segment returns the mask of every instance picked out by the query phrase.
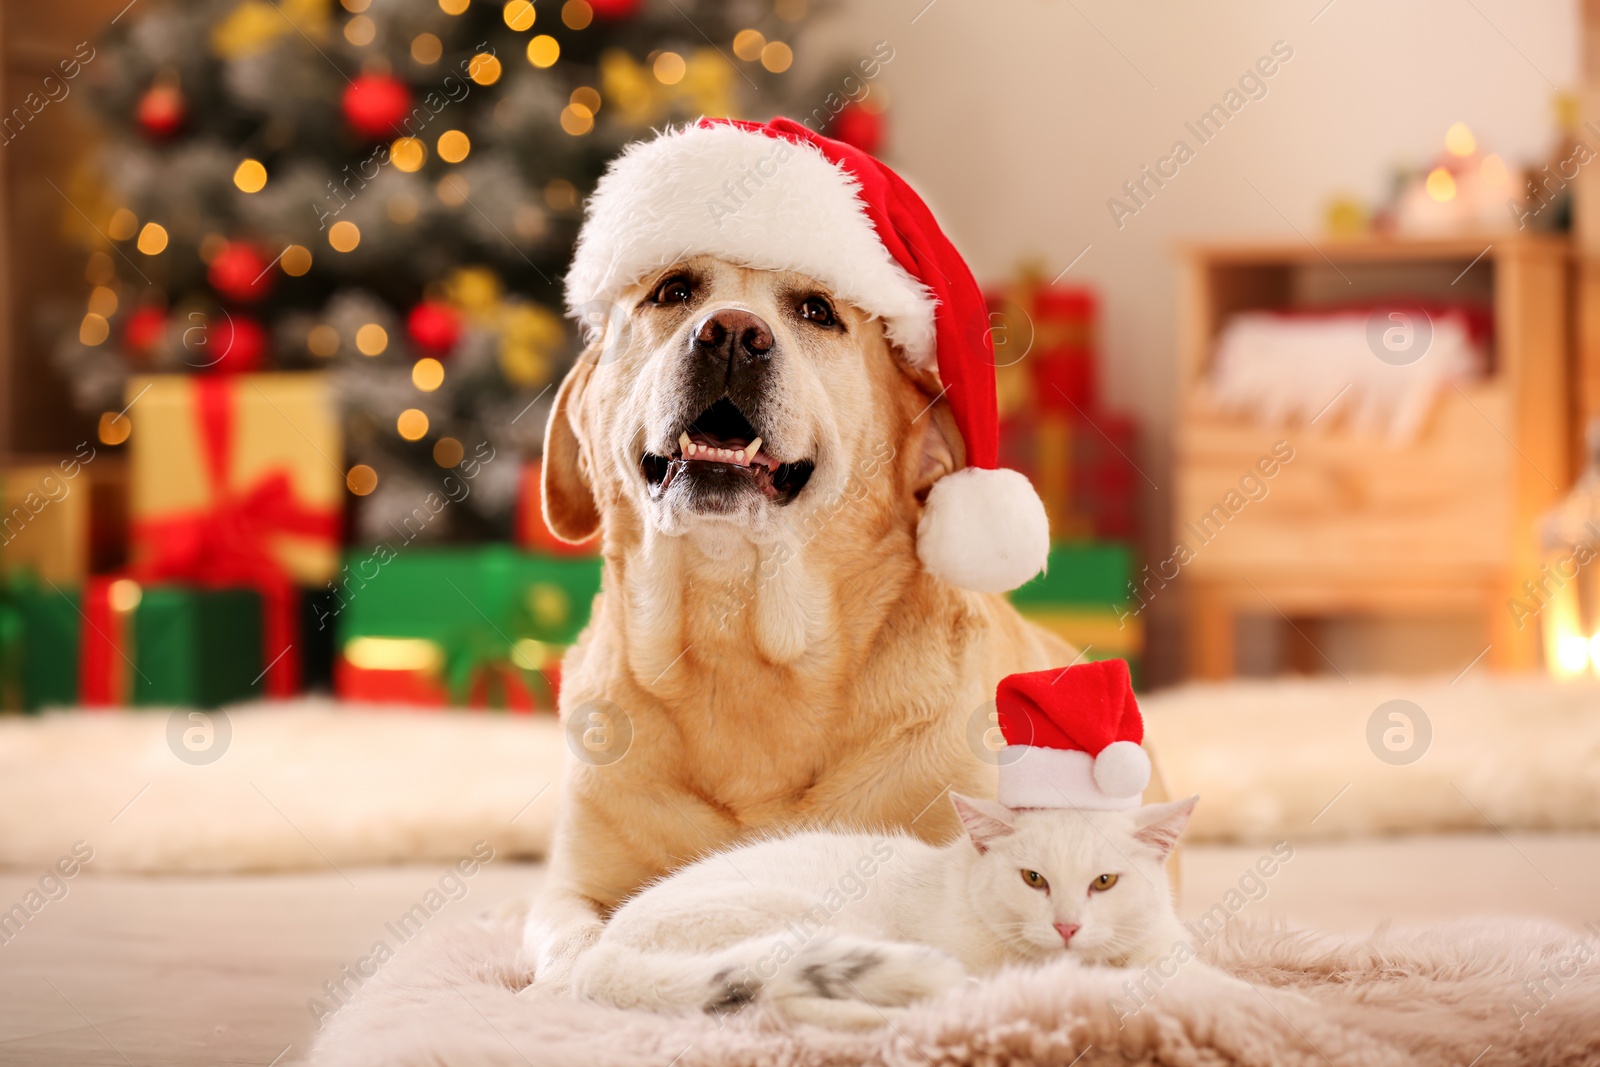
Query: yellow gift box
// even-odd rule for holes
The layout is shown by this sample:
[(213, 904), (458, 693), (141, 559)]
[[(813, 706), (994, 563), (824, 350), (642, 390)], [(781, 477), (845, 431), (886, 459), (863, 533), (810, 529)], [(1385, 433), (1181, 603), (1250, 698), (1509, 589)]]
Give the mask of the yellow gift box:
[(128, 417), (132, 422), (129, 502), (135, 565), (156, 555), (162, 546), (151, 541), (175, 521), (213, 511), (232, 498), (245, 498), (275, 480), (285, 481), (295, 510), (334, 517), (322, 531), (268, 529), (261, 535), (264, 549), (298, 585), (321, 585), (338, 574), (340, 555), (337, 517), (342, 507), (345, 487), (340, 426), (329, 377), (321, 373), (273, 373), (204, 378), (184, 374), (133, 378), (127, 387)]

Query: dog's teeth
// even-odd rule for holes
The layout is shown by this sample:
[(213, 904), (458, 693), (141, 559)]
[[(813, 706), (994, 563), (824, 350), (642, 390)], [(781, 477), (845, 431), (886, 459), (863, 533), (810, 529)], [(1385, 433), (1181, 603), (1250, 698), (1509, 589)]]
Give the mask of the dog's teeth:
[(690, 454), (692, 450), (692, 445), (686, 431), (681, 433), (678, 442), (680, 446), (680, 451), (686, 455)]
[(762, 439), (758, 436), (751, 441), (746, 447), (746, 452), (749, 457), (754, 458), (758, 452), (762, 443)]

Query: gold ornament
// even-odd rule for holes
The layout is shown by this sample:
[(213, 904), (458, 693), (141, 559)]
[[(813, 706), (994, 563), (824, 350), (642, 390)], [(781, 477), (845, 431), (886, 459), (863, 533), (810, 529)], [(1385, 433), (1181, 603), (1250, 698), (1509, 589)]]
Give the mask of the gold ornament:
[(561, 318), (538, 304), (516, 303), (507, 306), (501, 314), (498, 360), (502, 374), (511, 383), (519, 387), (535, 386), (549, 380), (553, 354), (563, 344), (565, 333)]
[(477, 320), (492, 318), (501, 301), (502, 287), (497, 275), (490, 269), (483, 267), (463, 267), (453, 271), (442, 281), (443, 298), (458, 308), (469, 318)]
[(245, 0), (212, 29), (210, 40), (211, 50), (218, 57), (225, 60), (241, 59), (267, 51), (283, 36), (303, 34), (313, 42), (325, 41), (330, 23), (329, 0), (282, 0), (281, 4), (270, 3), (265, 0)]

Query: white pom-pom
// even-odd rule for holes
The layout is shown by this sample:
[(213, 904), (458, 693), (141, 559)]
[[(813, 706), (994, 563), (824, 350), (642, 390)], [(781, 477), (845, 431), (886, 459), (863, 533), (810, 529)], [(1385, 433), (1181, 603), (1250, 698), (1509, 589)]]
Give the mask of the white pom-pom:
[(953, 585), (977, 592), (1002, 593), (1024, 584), (1044, 568), (1049, 550), (1049, 528), (1044, 506), (1026, 477), (1010, 469), (965, 468), (940, 478), (931, 489), (918, 528), (917, 553), (928, 570)]
[(1128, 741), (1118, 741), (1107, 746), (1095, 757), (1093, 771), (1095, 782), (1101, 791), (1112, 797), (1125, 798), (1140, 795), (1148, 784), (1151, 776), (1151, 763), (1149, 757), (1138, 744)]

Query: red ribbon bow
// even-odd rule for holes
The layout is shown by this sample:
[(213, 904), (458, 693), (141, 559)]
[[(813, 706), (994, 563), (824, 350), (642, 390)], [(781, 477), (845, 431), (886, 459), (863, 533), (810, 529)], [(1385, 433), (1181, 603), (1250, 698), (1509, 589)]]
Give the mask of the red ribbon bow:
[[(263, 657), (267, 695), (280, 698), (293, 695), (299, 688), (302, 662), (295, 644), (297, 633), (297, 595), (292, 579), (267, 547), (272, 537), (284, 534), (331, 540), (339, 534), (339, 517), (333, 510), (308, 508), (296, 498), (288, 470), (273, 470), (244, 490), (234, 491), (229, 481), (234, 431), (233, 395), (239, 379), (200, 377), (195, 379), (195, 413), (210, 490), (209, 504), (199, 511), (137, 521), (133, 536), (154, 551), (130, 567), (124, 575), (142, 582), (186, 582), (210, 588), (252, 588), (261, 595), (263, 608)], [(85, 642), (80, 679), (82, 698), (87, 702), (114, 702), (112, 679), (120, 642), (111, 639), (120, 629), (109, 604), (109, 578), (92, 582), (85, 603), (86, 621), (107, 640)]]

